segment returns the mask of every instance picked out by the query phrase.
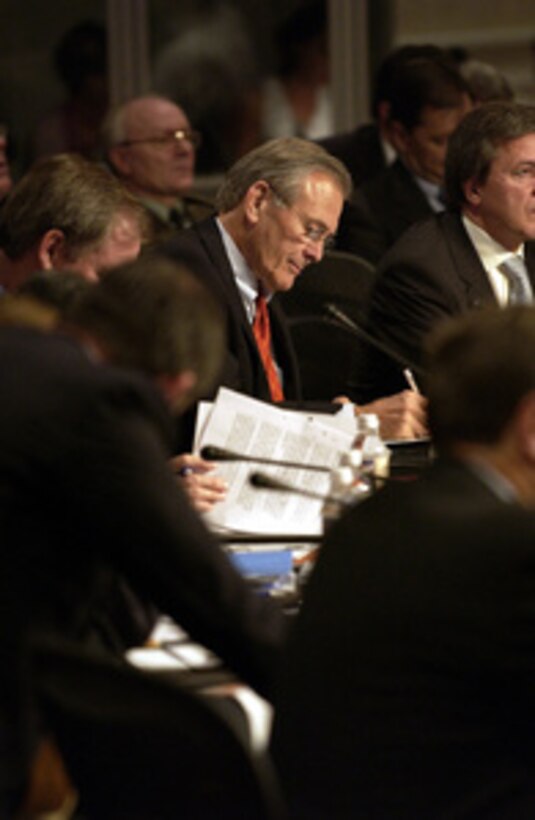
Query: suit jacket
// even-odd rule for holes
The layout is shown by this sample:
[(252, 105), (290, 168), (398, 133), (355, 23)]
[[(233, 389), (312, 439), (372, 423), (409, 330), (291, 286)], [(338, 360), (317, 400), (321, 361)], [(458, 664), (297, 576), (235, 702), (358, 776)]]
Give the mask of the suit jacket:
[(531, 818), (535, 812), (535, 514), (499, 500), (474, 472), (458, 462), (438, 462), (419, 481), (392, 484), (350, 511), (329, 533), (305, 592), (304, 603), (287, 647), (275, 716), (274, 747), (297, 818), (345, 818), (402, 820)]
[(358, 188), (349, 202), (345, 206), (337, 236), (337, 246), (341, 249), (363, 257), (375, 265), (380, 261), (389, 247), (413, 224), (432, 215), (433, 211), (426, 197), (410, 172), (399, 158), (393, 164)]
[(387, 167), (377, 123), (366, 123), (349, 132), (318, 140), (319, 144), (345, 164), (351, 175), (354, 186), (358, 186), (377, 175)]
[[(442, 319), (488, 305), (496, 305), (497, 301), (483, 266), (458, 214), (447, 212), (434, 216), (406, 232), (386, 255), (378, 269), (376, 282), (371, 297), (367, 329), (417, 368), (421, 363), (423, 338)], [(359, 359), (361, 363), (355, 380), (361, 401), (393, 393), (406, 388), (401, 366), (369, 346)], [(531, 281), (535, 288), (535, 243), (525, 243), (526, 261)]]
[(140, 199), (146, 211), (149, 229), (149, 242), (161, 242), (174, 236), (178, 230), (189, 227), (196, 222), (204, 220), (210, 215), (214, 213), (214, 205), (206, 199), (196, 196), (189, 195), (177, 199), (173, 218), (164, 218), (163, 211), (156, 202), (153, 208), (149, 199)]
[[(161, 246), (161, 250), (176, 259), (186, 261), (195, 273), (213, 294), (225, 313), (227, 332), (227, 342), (223, 367), (218, 385), (222, 385), (262, 400), (270, 400), (268, 384), (249, 320), (246, 314), (215, 219), (211, 218), (195, 225), (191, 229), (179, 233), (176, 238)], [(273, 345), (277, 362), (283, 373), (285, 397), (290, 400), (299, 400), (301, 395), (297, 363), (282, 311), (278, 305), (270, 303), (269, 310)]]
[(24, 673), (27, 640), (39, 631), (82, 643), (86, 640), (94, 605), (101, 597), (101, 579), (110, 569), (124, 577), (136, 593), (176, 619), (193, 636), (219, 654), (241, 677), (267, 693), (283, 633), (279, 611), (249, 591), (178, 487), (166, 461), (173, 426), (158, 392), (148, 381), (132, 373), (93, 363), (74, 341), (28, 329), (0, 328), (0, 390), (4, 398), (0, 405), (0, 514), (2, 537), (2, 571), (0, 575), (0, 753), (0, 797), (3, 773), (12, 769), (20, 775), (24, 753), (21, 749), (21, 726), (28, 713), (21, 702), (29, 682)]

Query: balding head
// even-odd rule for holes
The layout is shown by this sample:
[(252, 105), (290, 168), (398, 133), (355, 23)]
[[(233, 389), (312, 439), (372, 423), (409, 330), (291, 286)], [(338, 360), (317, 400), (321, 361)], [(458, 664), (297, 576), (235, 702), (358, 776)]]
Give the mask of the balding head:
[(157, 200), (171, 206), (176, 198), (185, 194), (191, 189), (194, 180), (195, 148), (198, 137), (192, 130), (185, 112), (171, 100), (158, 96), (150, 95), (132, 99), (110, 112), (104, 127), (104, 140), (106, 157), (116, 173), (136, 196)]

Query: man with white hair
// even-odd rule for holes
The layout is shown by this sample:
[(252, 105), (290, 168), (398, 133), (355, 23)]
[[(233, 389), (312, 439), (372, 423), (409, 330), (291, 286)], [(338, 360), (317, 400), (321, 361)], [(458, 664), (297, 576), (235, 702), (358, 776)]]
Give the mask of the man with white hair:
[(114, 172), (126, 186), (144, 205), (151, 219), (153, 237), (160, 239), (170, 235), (176, 228), (189, 227), (195, 222), (211, 214), (213, 209), (209, 202), (191, 193), (194, 182), (196, 148), (200, 145), (201, 134), (193, 129), (184, 111), (172, 101), (164, 97), (150, 95), (131, 99), (110, 112), (104, 127), (104, 156)]

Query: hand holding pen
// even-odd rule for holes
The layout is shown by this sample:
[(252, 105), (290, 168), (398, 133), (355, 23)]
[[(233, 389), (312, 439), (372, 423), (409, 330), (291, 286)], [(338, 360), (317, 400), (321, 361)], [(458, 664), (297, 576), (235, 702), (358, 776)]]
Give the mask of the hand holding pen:
[(225, 499), (228, 486), (225, 481), (213, 473), (217, 465), (191, 453), (177, 455), (171, 459), (171, 467), (179, 478), (181, 485), (186, 492), (193, 506), (200, 512), (208, 511), (217, 503)]

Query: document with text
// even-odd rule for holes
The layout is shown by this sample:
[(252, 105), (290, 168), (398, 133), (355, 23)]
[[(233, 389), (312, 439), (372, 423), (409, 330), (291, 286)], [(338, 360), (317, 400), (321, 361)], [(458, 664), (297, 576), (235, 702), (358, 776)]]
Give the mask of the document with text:
[(199, 452), (206, 445), (216, 446), (241, 456), (277, 461), (290, 461), (303, 467), (297, 468), (245, 461), (221, 461), (216, 471), (229, 483), (229, 490), (225, 501), (216, 505), (206, 516), (207, 523), (213, 528), (245, 533), (277, 535), (320, 535), (322, 531), (322, 501), (291, 492), (255, 488), (249, 482), (251, 474), (260, 472), (302, 491), (326, 495), (329, 489), (329, 471), (308, 470), (306, 465), (332, 468), (339, 464), (341, 454), (349, 449), (355, 435), (355, 423), (350, 406), (333, 415), (287, 410), (221, 387), (212, 406), (203, 405), (198, 416), (194, 451)]

